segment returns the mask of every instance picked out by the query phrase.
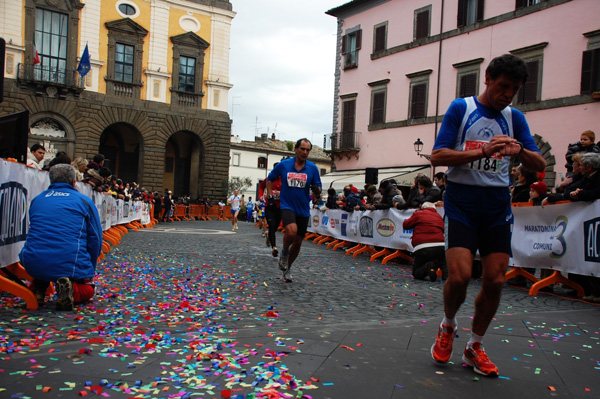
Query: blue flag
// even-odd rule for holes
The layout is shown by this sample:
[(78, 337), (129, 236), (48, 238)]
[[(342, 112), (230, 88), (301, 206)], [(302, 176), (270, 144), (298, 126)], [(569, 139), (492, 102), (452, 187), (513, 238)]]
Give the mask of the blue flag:
[(82, 77), (84, 77), (89, 71), (91, 67), (90, 60), (90, 58), (88, 50), (88, 45), (86, 44), (85, 48), (80, 60), (77, 70), (81, 76)]

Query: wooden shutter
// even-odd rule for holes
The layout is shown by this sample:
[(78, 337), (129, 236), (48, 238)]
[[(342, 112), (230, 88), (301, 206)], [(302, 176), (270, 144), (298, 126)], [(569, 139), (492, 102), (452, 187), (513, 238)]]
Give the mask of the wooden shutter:
[(425, 112), (426, 89), (427, 85), (426, 82), (421, 84), (417, 84), (412, 86), (411, 111), (411, 119), (425, 117), (426, 113)]
[(344, 55), (346, 54), (346, 47), (347, 39), (347, 35), (343, 35), (342, 38), (341, 50), (341, 54)]
[(342, 134), (354, 133), (354, 128), (355, 110), (356, 100), (352, 100), (343, 102)]
[(539, 61), (534, 61), (526, 62), (526, 66), (528, 74), (528, 78), (521, 88), (519, 92), (518, 98), (518, 102), (522, 104), (536, 102), (537, 100), (538, 77)]
[(416, 23), (417, 24), (416, 29), (416, 39), (424, 38), (429, 36), (429, 10), (425, 10), (417, 14)]
[(472, 96), (476, 95), (477, 87), (476, 88), (477, 77), (477, 73), (472, 73), (461, 76), (460, 81), (459, 93), (459, 97), (463, 98)]
[(356, 51), (360, 50), (361, 48), (362, 34), (362, 30), (358, 30), (357, 32), (356, 30)]
[(457, 27), (462, 27), (466, 25), (467, 4), (467, 0), (459, 0), (458, 4), (457, 19)]
[(371, 120), (371, 124), (380, 124), (385, 122), (384, 118), (384, 114), (386, 91), (381, 91), (373, 94), (372, 101)]
[(581, 94), (588, 94), (594, 91), (594, 70), (598, 68), (598, 53), (600, 52), (600, 48), (596, 50), (588, 50), (583, 52), (581, 79)]
[(484, 6), (485, 0), (477, 0), (476, 20), (478, 22), (483, 20), (484, 18)]
[(525, 7), (525, 1), (527, 0), (516, 0), (515, 9), (517, 9)]
[(386, 34), (387, 26), (383, 25), (378, 27), (375, 30), (375, 45), (374, 52), (378, 52), (382, 51), (386, 49)]

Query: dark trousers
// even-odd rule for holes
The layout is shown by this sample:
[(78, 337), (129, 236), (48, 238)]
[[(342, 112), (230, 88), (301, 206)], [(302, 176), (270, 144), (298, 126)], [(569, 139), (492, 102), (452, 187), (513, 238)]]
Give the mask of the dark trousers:
[(414, 257), (413, 269), (412, 273), (415, 279), (425, 279), (425, 277), (429, 275), (430, 269), (436, 269), (441, 268), (443, 275), (447, 275), (447, 268), (445, 258), (445, 247), (443, 246), (428, 247), (420, 249), (413, 253)]
[(269, 229), (268, 230), (268, 234), (269, 240), (271, 244), (271, 247), (276, 247), (276, 233), (278, 229), (281, 222), (281, 212), (280, 208), (274, 208), (272, 209), (268, 207), (266, 209), (265, 215)]
[(170, 222), (170, 207), (165, 207), (162, 209), (164, 209), (161, 221), (165, 221), (165, 218), (167, 222)]

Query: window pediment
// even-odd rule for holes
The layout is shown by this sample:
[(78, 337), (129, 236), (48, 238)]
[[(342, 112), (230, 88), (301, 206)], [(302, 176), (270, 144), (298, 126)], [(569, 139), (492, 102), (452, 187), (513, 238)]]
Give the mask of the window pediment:
[(37, 0), (33, 0), (37, 5), (42, 6), (48, 5), (52, 7), (56, 10), (65, 11), (73, 11), (74, 9), (79, 10), (83, 8), (85, 4), (80, 1), (82, 0), (42, 0), (44, 1)]
[(107, 22), (106, 21), (105, 25), (109, 30), (117, 32), (125, 33), (131, 35), (136, 35), (141, 37), (145, 37), (149, 32), (143, 27), (129, 18), (124, 18), (119, 20)]
[(209, 43), (196, 34), (192, 32), (186, 32), (186, 33), (171, 37), (171, 40), (175, 45), (188, 47), (201, 49), (203, 50), (209, 47), (211, 43)]

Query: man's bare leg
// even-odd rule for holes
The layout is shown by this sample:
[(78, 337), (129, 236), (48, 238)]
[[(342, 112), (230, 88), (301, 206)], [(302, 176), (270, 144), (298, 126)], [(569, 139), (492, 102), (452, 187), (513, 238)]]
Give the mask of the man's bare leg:
[(483, 336), (494, 317), (500, 302), (502, 290), (505, 280), (505, 275), (508, 267), (509, 255), (504, 253), (492, 253), (482, 258), (483, 273), (482, 276), (482, 286), (475, 302), (475, 312), (472, 325), (472, 332), (480, 336)]

